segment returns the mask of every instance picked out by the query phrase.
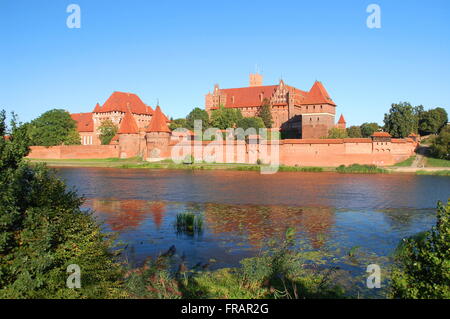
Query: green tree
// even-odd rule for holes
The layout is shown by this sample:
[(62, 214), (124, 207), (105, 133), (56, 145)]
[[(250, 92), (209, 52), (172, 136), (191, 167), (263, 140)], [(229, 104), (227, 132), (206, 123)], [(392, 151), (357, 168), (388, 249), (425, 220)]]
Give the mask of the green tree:
[(118, 129), (117, 125), (112, 122), (111, 120), (107, 119), (102, 122), (98, 129), (100, 133), (99, 137), (102, 145), (108, 145), (116, 134), (117, 134), (118, 130)]
[[(67, 190), (64, 182), (55, 177), (55, 173), (42, 165), (31, 165), (22, 159), (28, 154), (30, 142), (25, 126), (19, 126), (13, 118), (10, 132), (6, 132), (5, 113), (0, 114), (0, 136), (10, 134), (10, 140), (0, 139), (0, 205), (1, 209), (0, 220), (0, 298), (103, 298), (123, 296), (121, 289), (123, 273), (112, 252), (111, 239), (104, 235), (89, 213), (80, 209), (82, 201), (73, 190)], [(81, 268), (81, 289), (68, 289), (66, 285), (67, 275), (67, 266), (75, 264)]]
[(439, 202), (437, 210), (437, 220), (436, 225), (429, 231), (404, 240), (399, 247), (396, 258), (396, 266), (392, 272), (392, 278), (391, 293), (394, 298), (419, 299), (430, 299), (442, 298), (446, 299), (450, 298), (450, 200), (446, 206)]
[(450, 126), (445, 126), (441, 131), (438, 136), (434, 139), (431, 145), (431, 152), (433, 156), (433, 157), (450, 160)]
[(418, 118), (417, 113), (413, 107), (408, 102), (402, 102), (398, 104), (392, 104), (389, 113), (385, 114), (384, 121), (384, 129), (391, 134), (391, 136), (399, 138), (403, 138), (408, 136), (412, 133), (417, 133), (418, 127)]
[(211, 126), (215, 128), (222, 129), (233, 128), (237, 124), (239, 120), (243, 118), (242, 114), (240, 110), (236, 108), (226, 108), (223, 106), (221, 106), (217, 109), (212, 111), (211, 118)]
[(259, 112), (259, 116), (263, 121), (264, 124), (266, 128), (272, 128), (273, 123), (273, 119), (271, 111), (271, 107), (269, 99), (265, 98), (264, 99), (261, 108)]
[(420, 135), (438, 134), (442, 128), (447, 124), (448, 118), (447, 112), (442, 108), (434, 108), (436, 109), (431, 109), (427, 111), (421, 112), (419, 115), (419, 120), (418, 127)]
[(348, 137), (353, 138), (360, 138), (362, 137), (361, 128), (360, 126), (349, 126), (351, 127), (347, 128), (347, 133)]
[(360, 126), (362, 137), (366, 138), (372, 136), (374, 132), (378, 131), (380, 127), (377, 123), (371, 122), (373, 123), (364, 123)]
[(329, 130), (327, 138), (331, 139), (335, 139), (346, 138), (348, 137), (347, 132), (345, 129), (334, 127), (336, 128), (332, 128)]
[(204, 110), (200, 108), (196, 107), (187, 115), (186, 120), (186, 128), (190, 130), (194, 130), (194, 121), (197, 120), (201, 120), (202, 122), (202, 129), (203, 131), (207, 129), (209, 127), (209, 123), (210, 119), (209, 118), (209, 114)]
[(169, 127), (172, 131), (178, 128), (187, 128), (186, 119), (184, 118), (178, 118), (180, 119), (171, 120)]
[(30, 131), (29, 134), (33, 145), (50, 146), (60, 145), (63, 144), (68, 145), (81, 144), (81, 140), (77, 130), (76, 120), (75, 122), (67, 111), (60, 109), (53, 109), (42, 114), (42, 115), (31, 122), (29, 127)]
[(260, 117), (246, 117), (248, 118), (243, 118), (239, 120), (236, 124), (236, 126), (245, 130), (246, 130), (249, 128), (255, 128), (257, 132), (261, 128), (265, 128), (265, 125), (263, 121)]

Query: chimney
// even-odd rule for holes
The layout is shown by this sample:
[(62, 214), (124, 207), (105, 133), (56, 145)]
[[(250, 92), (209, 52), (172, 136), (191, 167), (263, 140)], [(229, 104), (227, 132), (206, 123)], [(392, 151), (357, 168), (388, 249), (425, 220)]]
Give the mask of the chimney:
[(254, 74), (250, 74), (250, 87), (261, 86), (262, 86), (263, 82), (263, 76), (261, 74), (255, 73)]

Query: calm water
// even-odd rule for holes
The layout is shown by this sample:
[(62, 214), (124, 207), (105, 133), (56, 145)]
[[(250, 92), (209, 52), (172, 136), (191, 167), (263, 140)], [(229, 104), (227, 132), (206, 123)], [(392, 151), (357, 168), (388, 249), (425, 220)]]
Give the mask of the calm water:
[[(239, 265), (239, 259), (256, 255), (269, 239), (282, 237), (288, 227), (295, 227), (298, 241), (316, 249), (336, 249), (343, 256), (356, 246), (369, 264), (390, 255), (402, 238), (430, 228), (435, 222), (435, 207), (438, 200), (446, 201), (450, 194), (450, 178), (438, 176), (339, 174), (335, 173), (279, 173), (272, 175), (262, 175), (257, 172), (119, 169), (111, 168), (59, 168), (59, 175), (87, 199), (84, 206), (94, 209), (99, 220), (104, 222), (106, 229), (118, 233), (121, 241), (127, 243), (126, 256), (132, 264), (139, 265), (148, 257), (165, 251), (174, 244), (179, 255), (185, 255), (189, 264), (210, 263), (212, 268)], [(201, 236), (178, 235), (173, 225), (177, 213), (186, 211), (203, 214), (205, 227)], [(359, 267), (360, 272), (366, 270)]]

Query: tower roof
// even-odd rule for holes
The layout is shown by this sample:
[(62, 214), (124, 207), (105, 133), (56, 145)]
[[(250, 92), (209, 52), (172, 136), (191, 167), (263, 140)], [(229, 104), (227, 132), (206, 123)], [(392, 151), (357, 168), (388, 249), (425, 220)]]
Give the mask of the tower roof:
[(136, 134), (140, 131), (138, 131), (138, 127), (134, 118), (129, 109), (125, 114), (125, 115), (120, 124), (120, 127), (118, 131), (119, 134)]
[(94, 125), (92, 115), (92, 113), (74, 113), (70, 115), (72, 119), (76, 121), (77, 123), (77, 131), (80, 132), (93, 132), (94, 130)]
[(346, 124), (346, 122), (342, 113), (341, 115), (338, 122), (340, 124)]
[(149, 125), (146, 131), (149, 132), (170, 132), (170, 130), (168, 126), (167, 125), (167, 119), (165, 115), (162, 112), (159, 106), (160, 105), (158, 105), (155, 110)]
[(99, 105), (95, 107), (94, 112), (97, 113), (101, 113), (112, 112), (116, 111), (125, 113), (129, 110), (134, 114), (152, 115), (153, 111), (150, 106), (145, 105), (139, 97), (136, 94), (130, 93), (114, 91), (101, 108)]
[(321, 82), (317, 81), (316, 80), (311, 89), (300, 104), (306, 105), (309, 104), (325, 104), (336, 105), (330, 97), (328, 93), (324, 87)]

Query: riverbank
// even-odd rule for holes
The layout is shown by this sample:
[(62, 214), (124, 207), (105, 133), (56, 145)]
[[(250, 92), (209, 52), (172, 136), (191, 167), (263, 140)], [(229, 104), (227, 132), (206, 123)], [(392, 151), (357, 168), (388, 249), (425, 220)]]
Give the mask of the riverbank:
[[(240, 164), (208, 163), (204, 162), (189, 164), (177, 164), (170, 160), (164, 160), (157, 162), (150, 162), (144, 161), (138, 158), (123, 159), (115, 158), (109, 158), (105, 159), (28, 159), (33, 163), (45, 163), (51, 167), (93, 167), (114, 168), (155, 169), (174, 169), (197, 170), (224, 170), (247, 171), (259, 171), (265, 166), (253, 164)], [(403, 162), (395, 166), (383, 167), (377, 167), (366, 165), (358, 165), (343, 167), (311, 167), (287, 166), (281, 165), (278, 169), (279, 172), (327, 172), (350, 173), (375, 174), (388, 174), (392, 173), (405, 174), (432, 175), (450, 176), (450, 170), (448, 166), (438, 167), (415, 167), (402, 164)], [(414, 162), (412, 157), (408, 162)]]

